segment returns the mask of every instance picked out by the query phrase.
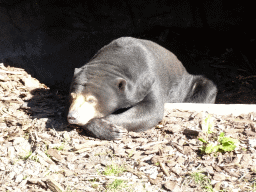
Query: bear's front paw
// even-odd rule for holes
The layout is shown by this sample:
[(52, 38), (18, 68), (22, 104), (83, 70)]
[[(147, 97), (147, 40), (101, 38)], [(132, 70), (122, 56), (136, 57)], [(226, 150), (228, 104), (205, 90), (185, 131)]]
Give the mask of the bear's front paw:
[(89, 131), (95, 136), (100, 139), (113, 140), (121, 139), (123, 136), (127, 134), (127, 130), (122, 127), (115, 125), (108, 121), (104, 119), (93, 119), (89, 121), (87, 125), (84, 126), (85, 129)]

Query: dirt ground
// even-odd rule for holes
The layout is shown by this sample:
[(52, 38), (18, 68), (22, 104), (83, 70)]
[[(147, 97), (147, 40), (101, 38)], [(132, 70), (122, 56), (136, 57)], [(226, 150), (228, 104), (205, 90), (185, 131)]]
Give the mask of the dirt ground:
[[(238, 116), (224, 116), (212, 115), (202, 112), (184, 111), (174, 110), (167, 113), (163, 120), (157, 127), (142, 133), (129, 132), (124, 138), (118, 141), (107, 141), (96, 139), (87, 135), (85, 131), (67, 124), (64, 116), (66, 97), (57, 91), (53, 91), (33, 78), (22, 69), (5, 66), (1, 63), (0, 70), (0, 191), (52, 191), (56, 192), (65, 191), (178, 191), (182, 192), (203, 191), (230, 191), (234, 192), (256, 191), (256, 113), (252, 113)], [(225, 103), (229, 102), (238, 103), (254, 103), (253, 87), (250, 82), (254, 77), (240, 77), (236, 81), (243, 81), (247, 86), (237, 86), (236, 91), (228, 91), (228, 86), (219, 93), (216, 103)], [(200, 150), (203, 144), (198, 138), (202, 138), (210, 143), (216, 143), (221, 132), (225, 132), (225, 136), (239, 141), (234, 150), (227, 152), (223, 151), (207, 154)], [(205, 127), (212, 129), (213, 133), (204, 134)]]

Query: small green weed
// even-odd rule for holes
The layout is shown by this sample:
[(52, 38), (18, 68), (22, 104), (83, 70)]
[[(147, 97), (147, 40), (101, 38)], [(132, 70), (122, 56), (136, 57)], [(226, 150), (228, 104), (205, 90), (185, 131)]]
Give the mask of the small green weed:
[(202, 129), (204, 133), (208, 133), (209, 134), (213, 133), (213, 129), (214, 125), (213, 121), (211, 117), (211, 115), (209, 115), (203, 120), (202, 125)]
[(36, 161), (34, 162), (39, 162), (39, 160), (38, 156), (34, 155), (36, 156), (31, 156), (31, 160)]
[(77, 190), (74, 191), (70, 189), (70, 187), (69, 185), (65, 191), (66, 192), (76, 192)]
[(96, 183), (93, 183), (91, 186), (95, 189), (96, 189), (100, 186)]
[(51, 156), (46, 152), (49, 150), (45, 151), (45, 153), (49, 159)]
[(191, 177), (197, 185), (198, 183), (202, 189), (204, 189), (209, 192), (213, 192), (213, 188), (211, 184), (211, 180), (206, 176), (203, 174), (199, 172), (196, 172), (191, 174)]
[(28, 154), (21, 158), (24, 160), (26, 160), (32, 155), (32, 151), (28, 151), (27, 153)]
[(209, 138), (213, 132), (213, 123), (212, 119), (210, 115), (209, 115), (203, 120), (202, 127), (203, 131), (206, 135), (206, 139), (200, 138), (197, 139), (202, 142), (203, 142), (203, 146), (199, 149), (203, 152), (208, 154), (210, 153), (219, 152), (223, 152), (232, 151), (239, 145), (239, 141), (236, 139), (231, 138), (229, 137), (225, 137), (225, 133), (223, 132), (222, 131), (216, 140), (217, 141), (211, 142), (210, 142)]
[(91, 187), (95, 188), (93, 189), (98, 189), (99, 188), (99, 184), (95, 182), (98, 182), (99, 180), (95, 178), (91, 180), (90, 179), (91, 185)]
[[(22, 157), (21, 158), (21, 159), (26, 160), (30, 158), (32, 160), (38, 162), (38, 157), (36, 155), (30, 156), (33, 154), (32, 151), (27, 151), (27, 155), (26, 155)], [(25, 150), (24, 149), (24, 151), (25, 151)]]
[(134, 152), (133, 150), (129, 152), (128, 157), (129, 158), (131, 158), (133, 156)]
[(55, 148), (55, 149), (59, 150), (59, 151), (64, 149), (64, 144), (63, 142), (60, 146)]
[(255, 180), (252, 185), (252, 190), (255, 192), (256, 192), (256, 180)]
[(218, 136), (218, 140), (217, 144), (213, 143), (211, 143), (208, 141), (201, 138), (197, 138), (202, 142), (203, 142), (203, 146), (200, 149), (201, 151), (209, 154), (210, 153), (219, 152), (223, 152), (232, 151), (239, 145), (239, 141), (236, 139), (231, 138), (227, 137), (225, 137), (225, 133), (223, 132)]
[(32, 151), (30, 151), (24, 150), (26, 155), (19, 157), (22, 159), (26, 161), (32, 154)]
[(126, 181), (118, 179), (115, 179), (112, 183), (107, 186), (107, 189), (113, 191), (111, 190), (115, 191), (121, 189), (125, 187), (127, 187), (125, 183), (126, 183)]
[(107, 166), (104, 172), (102, 173), (105, 175), (114, 176), (118, 175), (126, 170), (125, 169), (123, 166), (120, 166), (113, 164), (111, 166)]

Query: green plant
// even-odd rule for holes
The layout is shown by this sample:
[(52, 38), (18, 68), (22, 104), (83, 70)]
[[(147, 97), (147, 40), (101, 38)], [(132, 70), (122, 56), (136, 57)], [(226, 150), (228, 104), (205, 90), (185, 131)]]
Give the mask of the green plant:
[[(23, 160), (27, 160), (32, 154), (32, 151), (27, 151), (27, 155), (23, 156), (22, 158)], [(25, 149), (24, 151), (26, 151)]]
[(211, 184), (211, 180), (206, 176), (203, 174), (199, 172), (196, 172), (191, 174), (191, 177), (197, 185), (198, 183), (202, 189), (206, 189), (206, 191), (213, 192), (213, 188)]
[(76, 192), (77, 190), (74, 191), (70, 189), (70, 186), (68, 186), (65, 191), (66, 192)]
[(95, 189), (96, 189), (100, 186), (96, 183), (93, 183), (91, 186)]
[(49, 150), (46, 150), (45, 153), (48, 158), (52, 157), (46, 152)]
[(231, 138), (229, 137), (225, 137), (225, 133), (223, 131), (218, 137), (213, 139), (217, 141), (210, 142), (210, 139), (208, 138), (212, 137), (213, 129), (213, 125), (214, 127), (213, 121), (210, 115), (208, 115), (202, 122), (202, 127), (203, 131), (206, 135), (206, 139), (200, 138), (197, 139), (202, 142), (203, 142), (203, 146), (199, 149), (203, 152), (209, 154), (209, 153), (220, 152), (232, 151), (239, 145), (239, 141), (236, 139)]
[(59, 150), (59, 151), (64, 149), (64, 144), (63, 142), (60, 146), (55, 148), (55, 149)]
[(204, 133), (208, 133), (209, 134), (213, 133), (213, 129), (214, 125), (213, 121), (211, 117), (211, 115), (209, 115), (203, 120), (202, 125), (202, 129)]
[(204, 143), (203, 144), (203, 145), (200, 149), (201, 151), (206, 153), (221, 152), (233, 151), (239, 144), (239, 141), (236, 139), (231, 138), (229, 137), (225, 137), (225, 133), (223, 132), (218, 136), (218, 140), (217, 145), (215, 141), (215, 143), (211, 143), (207, 140), (201, 139), (203, 138), (199, 138), (197, 139)]
[[(98, 189), (99, 185), (98, 183), (95, 183), (99, 181), (97, 178), (93, 178), (95, 179), (90, 180), (91, 184), (91, 187), (95, 188), (93, 189)], [(97, 172), (98, 172), (98, 171), (97, 170)]]
[(252, 188), (254, 192), (256, 192), (256, 180), (255, 180), (252, 185)]
[(34, 155), (36, 156), (31, 156), (31, 160), (36, 161), (34, 162), (39, 162), (39, 160), (38, 156)]
[(128, 155), (128, 158), (131, 158), (133, 156), (134, 152), (135, 151), (131, 150)]
[(111, 166), (107, 166), (104, 172), (102, 173), (105, 175), (110, 175), (108, 176), (113, 175), (118, 175), (126, 170), (125, 169), (123, 166), (117, 166), (119, 165), (112, 164)]
[(126, 187), (125, 182), (126, 184), (126, 181), (118, 179), (115, 179), (112, 183), (107, 186), (107, 189), (110, 190), (114, 190), (115, 191), (120, 189)]

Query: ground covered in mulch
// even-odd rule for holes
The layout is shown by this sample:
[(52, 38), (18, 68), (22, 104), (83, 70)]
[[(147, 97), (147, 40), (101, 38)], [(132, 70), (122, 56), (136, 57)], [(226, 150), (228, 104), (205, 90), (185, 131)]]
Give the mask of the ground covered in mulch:
[[(0, 70), (0, 191), (52, 191), (56, 192), (63, 191), (175, 191), (233, 191), (256, 191), (256, 113), (252, 113), (238, 116), (226, 116), (210, 115), (204, 112), (180, 111), (175, 109), (167, 112), (163, 120), (157, 127), (142, 133), (131, 132), (121, 140), (115, 141), (104, 141), (87, 136), (85, 131), (67, 125), (64, 115), (66, 101), (66, 97), (57, 91), (53, 91), (33, 78), (21, 69), (1, 65)], [(235, 150), (228, 152), (221, 151), (214, 153), (206, 154), (201, 151), (202, 143), (198, 138), (202, 138), (210, 143), (216, 143), (221, 132), (225, 132), (225, 136), (239, 141)], [(206, 134), (201, 130), (210, 128), (214, 133)]]

